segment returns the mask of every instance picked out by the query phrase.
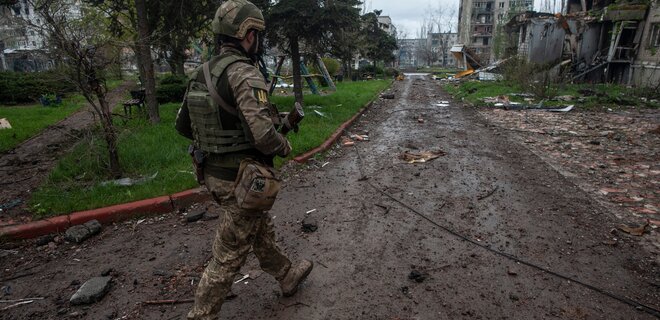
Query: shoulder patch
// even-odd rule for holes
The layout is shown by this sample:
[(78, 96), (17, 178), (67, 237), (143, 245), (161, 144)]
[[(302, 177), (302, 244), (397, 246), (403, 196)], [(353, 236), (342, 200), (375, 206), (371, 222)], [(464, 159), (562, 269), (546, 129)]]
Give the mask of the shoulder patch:
[(251, 87), (255, 96), (259, 103), (267, 104), (268, 102), (268, 92), (265, 84), (263, 80), (249, 79), (245, 80), (250, 88)]

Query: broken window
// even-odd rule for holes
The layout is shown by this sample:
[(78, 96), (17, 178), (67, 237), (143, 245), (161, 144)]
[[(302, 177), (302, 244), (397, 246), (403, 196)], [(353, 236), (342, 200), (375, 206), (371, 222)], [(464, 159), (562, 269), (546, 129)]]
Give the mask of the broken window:
[(484, 37), (483, 40), (483, 45), (488, 45), (489, 42), (487, 37)]
[(504, 2), (499, 2), (499, 8), (504, 8)]
[(654, 47), (660, 47), (660, 23), (656, 23), (651, 25), (651, 35), (649, 43), (649, 46)]

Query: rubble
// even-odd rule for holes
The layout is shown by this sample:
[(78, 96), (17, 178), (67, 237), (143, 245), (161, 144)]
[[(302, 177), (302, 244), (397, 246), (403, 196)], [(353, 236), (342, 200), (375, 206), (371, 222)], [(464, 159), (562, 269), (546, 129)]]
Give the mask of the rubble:
[(552, 164), (578, 177), (579, 185), (585, 190), (614, 205), (632, 218), (644, 222), (648, 219), (655, 221), (660, 220), (660, 193), (657, 187), (657, 182), (660, 177), (660, 165), (657, 160), (658, 147), (660, 143), (660, 135), (651, 132), (658, 127), (659, 111), (652, 109), (610, 112), (598, 112), (584, 111), (565, 113), (538, 112), (532, 111), (510, 112), (497, 109), (484, 109), (479, 112), (490, 122), (502, 129), (509, 130), (513, 138), (522, 142), (533, 151)]
[(101, 230), (102, 226), (97, 220), (92, 220), (85, 223), (85, 224), (73, 226), (66, 230), (65, 235), (66, 240), (76, 243), (80, 243), (85, 240), (94, 235), (98, 234)]
[(110, 289), (112, 277), (107, 276), (105, 277), (95, 277), (89, 280), (82, 285), (74, 295), (70, 298), (70, 302), (72, 305), (91, 304), (95, 302), (100, 301)]
[(442, 156), (446, 155), (445, 151), (438, 150), (434, 151), (430, 151), (414, 153), (409, 151), (403, 153), (398, 157), (402, 160), (408, 163), (424, 163)]
[(206, 208), (200, 207), (199, 208), (191, 209), (186, 215), (186, 222), (190, 223), (193, 222), (197, 221), (203, 218), (206, 213)]

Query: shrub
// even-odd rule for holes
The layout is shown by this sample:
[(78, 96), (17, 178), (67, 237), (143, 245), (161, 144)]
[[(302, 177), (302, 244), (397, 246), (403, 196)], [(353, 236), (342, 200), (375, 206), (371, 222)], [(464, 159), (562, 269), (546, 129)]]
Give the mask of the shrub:
[(178, 102), (182, 101), (185, 94), (187, 88), (188, 78), (184, 76), (176, 75), (168, 75), (163, 78), (160, 82), (156, 90), (156, 95), (158, 103)]
[(387, 77), (395, 77), (399, 75), (400, 73), (400, 71), (398, 69), (390, 67), (384, 69), (384, 75)]
[(63, 81), (61, 74), (56, 71), (47, 71), (45, 72), (24, 73), (22, 72), (0, 72), (0, 104), (11, 104), (35, 102), (43, 95), (54, 94), (62, 94), (75, 92), (76, 88), (74, 84), (68, 81)]
[(379, 74), (383, 74), (383, 69), (379, 67), (371, 65), (363, 65), (365, 66), (361, 66), (358, 70), (358, 74), (361, 76), (365, 74), (371, 74), (375, 76), (375, 75)]

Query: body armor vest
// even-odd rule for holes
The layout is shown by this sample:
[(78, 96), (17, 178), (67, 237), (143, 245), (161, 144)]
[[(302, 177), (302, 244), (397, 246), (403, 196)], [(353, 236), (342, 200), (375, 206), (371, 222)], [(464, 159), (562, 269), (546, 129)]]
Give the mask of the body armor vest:
[[(189, 86), (186, 102), (189, 110), (193, 137), (197, 148), (209, 153), (224, 154), (253, 149), (245, 134), (239, 118), (224, 111), (212, 98), (205, 82), (200, 82), (197, 76), (197, 72), (202, 72), (200, 67), (193, 76)], [(227, 67), (236, 62), (242, 62), (251, 63), (250, 59), (246, 57), (234, 54), (220, 55), (220, 57), (207, 63), (211, 63), (212, 85), (216, 86), (219, 78), (225, 73)], [(227, 124), (232, 122), (235, 124), (232, 128), (223, 128), (223, 123)], [(234, 101), (226, 101), (235, 108)], [(234, 121), (226, 121), (230, 119)]]

